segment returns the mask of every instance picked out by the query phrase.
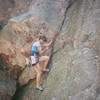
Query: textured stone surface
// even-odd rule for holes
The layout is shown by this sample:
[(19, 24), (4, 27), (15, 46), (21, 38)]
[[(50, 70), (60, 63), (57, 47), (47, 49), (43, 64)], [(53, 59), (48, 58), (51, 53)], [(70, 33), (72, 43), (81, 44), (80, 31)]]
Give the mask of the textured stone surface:
[(20, 86), (27, 84), (29, 81), (30, 80), (35, 78), (35, 73), (33, 67), (26, 67), (22, 73), (21, 74), (19, 78), (19, 82)]
[[(7, 63), (3, 64), (3, 62), (1, 59), (0, 65), (4, 65), (2, 68), (3, 70), (5, 65), (5, 67), (6, 71), (13, 75), (16, 78), (20, 77), (19, 78), (18, 80), (20, 85), (24, 85), (28, 83), (30, 79), (34, 79), (35, 77), (34, 73), (33, 69), (29, 68), (29, 67), (25, 68), (25, 64), (26, 65), (25, 59), (31, 55), (31, 47), (33, 40), (34, 42), (39, 32), (41, 31), (45, 33), (48, 29), (48, 26), (43, 22), (38, 19), (37, 19), (33, 17), (28, 17), (27, 15), (25, 15), (20, 16), (19, 18), (19, 16), (13, 19), (9, 20), (8, 24), (7, 24), (1, 32), (0, 35), (0, 57)], [(23, 72), (22, 70), (24, 69), (24, 67), (25, 69)], [(33, 71), (33, 72), (29, 72), (32, 71)], [(22, 74), (21, 72), (22, 71)]]
[(32, 0), (27, 0), (29, 1), (25, 0), (0, 0), (0, 30), (6, 23), (7, 25), (8, 20), (13, 17), (17, 16), (26, 12), (27, 11), (29, 11), (30, 6), (32, 2)]
[(75, 1), (73, 0), (35, 0), (37, 1), (33, 1), (32, 6), (31, 4), (30, 11), (32, 12), (33, 16), (39, 17), (41, 20), (45, 20), (48, 24), (49, 22), (49, 26), (54, 30), (57, 30), (58, 31), (61, 26), (62, 22), (63, 21), (66, 9), (66, 7), (68, 7), (72, 1)]
[(0, 72), (0, 100), (11, 100), (11, 99), (13, 96), (16, 90), (16, 81), (13, 79), (9, 77), (10, 76), (5, 73), (6, 72), (1, 71)]
[[(21, 52), (21, 48), (25, 48), (27, 52), (28, 50), (29, 52), (28, 46), (29, 46), (31, 42), (29, 40), (27, 44), (26, 38), (24, 38), (23, 39), (25, 33), (25, 37), (29, 36), (30, 28), (33, 34), (35, 31), (40, 30), (39, 23), (42, 21), (46, 22), (49, 27), (51, 30), (55, 30), (57, 31), (62, 27), (61, 31), (55, 43), (54, 48), (52, 62), (51, 66), (51, 70), (48, 75), (48, 78), (44, 80), (43, 85), (45, 89), (41, 94), (40, 92), (35, 90), (35, 85), (33, 81), (28, 84), (16, 93), (16, 100), (99, 100), (100, 98), (100, 56), (100, 45), (99, 47), (100, 41), (100, 17), (99, 19), (100, 11), (100, 1), (98, 0), (75, 0), (77, 1), (71, 0), (37, 0), (38, 1), (33, 0), (31, 5), (30, 8), (30, 12), (24, 14), (15, 18), (14, 17), (14, 21), (9, 20), (9, 23), (2, 31), (0, 39), (0, 52), (3, 53), (11, 55), (16, 55), (12, 52), (14, 48), (17, 53), (16, 56), (12, 57), (14, 58), (9, 58), (9, 60), (13, 65), (18, 64), (23, 67), (25, 57)], [(30, 78), (28, 68), (26, 68), (21, 75), (19, 79), (20, 83), (26, 83)], [(52, 36), (54, 34), (47, 34), (48, 36)], [(3, 46), (4, 42), (8, 47)], [(33, 19), (29, 19), (32, 18), (29, 16), (34, 16)], [(35, 21), (37, 23), (35, 27), (34, 25)], [(24, 78), (24, 76), (28, 76), (28, 78)], [(26, 24), (28, 21), (28, 25)], [(12, 36), (13, 38), (10, 37)], [(10, 46), (10, 51), (9, 49)]]
[[(53, 2), (53, 1), (48, 2), (46, 1), (36, 1), (34, 0), (30, 6), (30, 11), (26, 13), (23, 14), (24, 13), (18, 12), (22, 15), (13, 18), (8, 21), (8, 23), (3, 29), (0, 33), (0, 53), (6, 55), (7, 57), (8, 63), (14, 68), (13, 66), (16, 66), (18, 71), (21, 67), (21, 71), (24, 68), (25, 64), (25, 58), (30, 55), (32, 42), (35, 38), (35, 35), (39, 33), (41, 31), (47, 35), (47, 37), (52, 38), (53, 36), (53, 28), (55, 25), (55, 30), (57, 30), (57, 26), (59, 28), (62, 26), (59, 26), (64, 18), (64, 13), (66, 9), (66, 6), (68, 6), (69, 1), (54, 1), (54, 5)], [(22, 74), (27, 72), (26, 71), (22, 73), (21, 76), (19, 80), (22, 82), (20, 79), (22, 79), (23, 81), (22, 77), (24, 77), (25, 74)], [(22, 10), (22, 6), (24, 10), (25, 10), (23, 6), (21, 5), (17, 8)], [(26, 1), (20, 1), (18, 4), (21, 4), (23, 2), (26, 4)], [(50, 3), (53, 4), (51, 8)], [(62, 9), (63, 11), (64, 12), (60, 13)], [(10, 2), (9, 1), (9, 6), (8, 7), (10, 6)], [(46, 17), (47, 15), (48, 19), (44, 17)], [(7, 3), (8, 5), (8, 2), (4, 1)], [(26, 80), (28, 81), (30, 78)], [(40, 5), (37, 4), (40, 3)], [(57, 21), (58, 19), (59, 21), (59, 22)], [(52, 28), (49, 27), (52, 26)], [(46, 16), (41, 16), (44, 15)], [(52, 15), (54, 16), (49, 16)], [(48, 23), (51, 22), (53, 23)], [(31, 2), (30, 0), (29, 2)], [(49, 10), (49, 14), (48, 12)], [(50, 13), (51, 11), (51, 15)], [(17, 76), (19, 76), (18, 74)], [(46, 5), (48, 6), (45, 6)], [(27, 8), (28, 10), (28, 7)], [(36, 8), (33, 8), (34, 7)], [(36, 11), (37, 10), (39, 11)], [(46, 10), (48, 11), (45, 11)]]
[(45, 90), (42, 94), (40, 98), (40, 100), (94, 100), (99, 98), (99, 74), (99, 65), (98, 67), (99, 54), (98, 56), (99, 50), (97, 46), (96, 48), (97, 43), (99, 43), (99, 29), (96, 28), (97, 23), (100, 23), (96, 20), (100, 17), (96, 17), (99, 15), (95, 13), (99, 8), (97, 8), (98, 6), (97, 2), (99, 2), (99, 0), (96, 1), (84, 0), (80, 2), (80, 0), (78, 0), (69, 10), (67, 14), (67, 21), (68, 25), (64, 24), (63, 30), (67, 30), (62, 33), (64, 34), (60, 34), (59, 38), (56, 42), (55, 47), (55, 52), (59, 46), (60, 45), (58, 45), (61, 38), (66, 39), (66, 37), (70, 37), (71, 39), (70, 43), (66, 42), (67, 43), (64, 49), (59, 50), (61, 51), (56, 52), (54, 56), (53, 57), (53, 67), (47, 80), (46, 87), (45, 85)]
[(3, 53), (9, 56), (9, 63), (11, 63), (13, 65), (18, 65), (22, 67), (26, 66), (25, 65), (25, 57), (29, 56), (31, 52), (31, 47), (33, 39), (34, 40), (36, 33), (37, 35), (40, 30), (42, 25), (41, 23), (39, 26), (39, 22), (35, 21), (34, 18), (29, 18), (31, 19), (22, 19), (20, 22), (20, 19), (13, 19), (9, 21), (9, 22), (4, 28), (1, 32), (0, 35), (0, 53)]

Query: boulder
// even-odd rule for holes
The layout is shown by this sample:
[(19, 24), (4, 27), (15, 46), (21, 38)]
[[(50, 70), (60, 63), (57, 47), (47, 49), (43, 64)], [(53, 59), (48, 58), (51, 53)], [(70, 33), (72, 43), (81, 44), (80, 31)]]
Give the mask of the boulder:
[(35, 79), (35, 74), (34, 70), (32, 66), (29, 67), (28, 65), (23, 71), (19, 77), (19, 84), (20, 86), (25, 85), (32, 79)]
[(11, 63), (14, 67), (14, 65), (18, 65), (22, 67), (23, 69), (25, 65), (25, 59), (28, 55), (29, 57), (31, 53), (31, 46), (33, 41), (35, 40), (36, 36), (43, 27), (43, 25), (44, 27), (43, 22), (39, 22), (39, 20), (34, 19), (36, 18), (30, 17), (26, 19), (22, 17), (24, 16), (22, 16), (19, 18), (11, 19), (1, 32), (0, 35), (0, 53), (5, 53), (3, 54), (8, 55), (9, 63)]

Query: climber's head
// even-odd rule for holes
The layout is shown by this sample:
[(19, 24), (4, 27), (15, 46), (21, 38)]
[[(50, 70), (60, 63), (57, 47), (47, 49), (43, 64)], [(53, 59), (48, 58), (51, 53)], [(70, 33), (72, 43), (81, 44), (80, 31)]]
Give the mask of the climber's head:
[(47, 37), (43, 35), (42, 37), (41, 35), (39, 39), (40, 43), (44, 43), (47, 42)]

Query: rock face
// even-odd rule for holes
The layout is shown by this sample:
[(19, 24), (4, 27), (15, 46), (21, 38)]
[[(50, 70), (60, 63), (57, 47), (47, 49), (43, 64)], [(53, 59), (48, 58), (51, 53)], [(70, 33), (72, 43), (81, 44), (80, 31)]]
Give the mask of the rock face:
[(0, 54), (0, 100), (11, 100), (14, 95), (16, 91), (16, 78), (15, 80), (16, 74), (14, 73), (18, 73), (17, 69), (16, 71), (12, 69), (10, 64), (8, 63), (8, 59), (6, 55), (2, 54)]
[[(35, 76), (29, 75), (29, 68), (25, 68), (25, 69), (19, 76), (19, 83), (22, 85), (28, 83), (27, 86), (21, 88), (21, 90), (17, 91), (15, 99), (18, 100), (99, 100), (100, 98), (100, 67), (99, 69), (100, 61), (100, 45), (99, 47), (100, 42), (99, 37), (100, 39), (100, 27), (99, 29), (100, 23), (99, 19), (100, 11), (100, 1), (98, 0), (43, 0), (33, 0), (29, 8), (30, 8), (29, 12), (15, 18), (11, 19), (1, 32), (0, 35), (0, 53), (7, 55), (8, 61), (12, 66), (13, 67), (16, 65), (21, 66), (19, 67), (24, 68), (25, 62), (25, 58), (30, 54), (24, 53), (23, 55), (23, 47), (26, 52), (30, 50), (29, 47), (30, 49), (31, 44), (34, 39), (34, 34), (37, 33), (42, 30), (47, 33), (46, 35), (51, 38), (53, 34), (49, 32), (52, 31), (60, 31), (60, 33), (57, 37), (54, 46), (52, 54), (53, 54), (51, 66), (51, 70), (48, 75), (49, 76), (45, 79), (44, 77), (44, 81), (43, 83), (45, 89), (41, 94), (40, 92), (35, 90), (34, 86), (35, 86), (33, 81), (29, 83), (27, 82)], [(11, 96), (14, 94), (10, 94)]]
[(8, 76), (7, 75), (6, 73), (0, 70), (0, 100), (11, 100), (11, 99), (13, 96), (16, 90), (16, 81)]
[[(99, 20), (99, 16), (100, 12), (99, 11), (100, 9), (99, 2), (100, 4), (99, 0), (94, 1), (86, 0), (81, 0), (83, 1), (77, 0), (68, 11), (66, 16), (66, 20), (63, 27), (63, 33), (60, 34), (55, 44), (54, 54), (52, 64), (52, 69), (47, 80), (46, 87), (45, 85), (45, 90), (42, 94), (39, 100), (98, 100), (100, 99), (99, 92), (100, 87), (99, 82), (99, 70), (99, 49), (97, 46), (99, 42), (99, 30), (97, 27), (100, 23), (98, 20)], [(61, 39), (65, 40), (65, 44), (64, 48), (59, 50), (59, 42)], [(67, 41), (68, 36), (70, 41)], [(59, 51), (56, 50), (58, 49)]]
[(30, 80), (35, 78), (35, 73), (33, 67), (26, 67), (25, 69), (21, 74), (19, 78), (19, 82), (20, 86), (27, 84)]
[(8, 23), (1, 32), (0, 43), (1, 47), (0, 45), (0, 52), (5, 54), (9, 56), (9, 63), (11, 63), (13, 65), (18, 65), (24, 67), (25, 63), (25, 56), (26, 58), (29, 54), (26, 54), (28, 50), (30, 54), (32, 52), (30, 52), (31, 48), (32, 42), (34, 39), (34, 35), (37, 31), (38, 28), (36, 24), (35, 26), (33, 23), (34, 23), (34, 20), (32, 24), (32, 21), (30, 18), (30, 22), (28, 19), (28, 21), (26, 20), (25, 22), (24, 18), (22, 22), (21, 21), (17, 22), (19, 21), (15, 19), (8, 22)]
[(20, 0), (22, 1), (18, 0), (0, 0), (0, 6), (1, 4), (0, 9), (0, 30), (6, 23), (7, 25), (8, 20), (13, 17), (18, 16), (20, 14), (24, 13), (29, 10), (30, 6), (30, 5), (32, 2), (32, 0), (27, 0), (29, 1), (25, 0)]
[[(5, 54), (8, 61), (7, 61), (12, 67), (13, 68), (17, 67), (17, 70), (23, 70), (23, 69), (25, 66), (25, 58), (29, 56), (31, 52), (31, 50), (32, 40), (33, 42), (37, 34), (41, 31), (49, 37), (49, 39), (53, 37), (53, 29), (54, 25), (56, 31), (58, 26), (59, 28), (62, 26), (59, 26), (62, 21), (64, 18), (64, 13), (66, 9), (65, 8), (65, 4), (69, 1), (62, 1), (58, 0), (60, 1), (55, 1), (55, 4), (59, 5), (56, 8), (54, 4), (52, 7), (50, 5), (51, 2), (53, 5), (53, 1), (49, 2), (45, 1), (46, 2), (40, 1), (32, 1), (32, 5), (30, 5), (30, 11), (19, 16), (13, 18), (8, 21), (8, 23), (3, 29), (0, 33), (0, 53), (1, 53)], [(43, 17), (45, 19), (42, 19), (42, 14), (47, 8), (49, 11), (53, 11), (52, 14), (56, 13), (58, 17), (54, 16), (50, 17), (49, 20)], [(22, 73), (19, 79), (22, 85), (24, 82), (25, 81), (25, 84), (27, 81), (32, 78), (25, 74), (22, 75)], [(38, 11), (34, 11), (34, 9), (42, 10), (42, 13), (40, 14)], [(22, 72), (29, 73), (28, 69), (25, 69), (26, 70)], [(36, 5), (40, 2), (41, 5), (38, 8), (38, 5)], [(48, 16), (48, 11), (45, 12), (46, 16)], [(26, 76), (30, 78), (23, 80)], [(42, 7), (46, 5), (49, 5), (44, 8)], [(59, 10), (65, 10), (61, 13), (58, 12), (62, 12)], [(57, 25), (55, 26), (55, 20), (57, 23)], [(20, 79), (22, 79), (23, 81), (23, 83), (22, 82)], [(51, 24), (48, 23), (51, 22), (52, 21), (52, 22)], [(32, 8), (36, 6), (36, 8)], [(54, 21), (51, 20), (53, 18)], [(19, 74), (15, 76), (19, 76)], [(54, 11), (52, 9), (56, 10)], [(36, 14), (37, 12), (39, 13), (37, 14)], [(58, 19), (59, 21), (59, 22), (57, 21)], [(49, 27), (52, 26), (52, 28)], [(19, 7), (18, 9), (20, 9)], [(25, 77), (24, 76), (25, 75), (26, 75)], [(25, 80), (27, 80), (26, 82)], [(42, 2), (44, 3), (41, 3)], [(67, 5), (68, 7), (68, 4)]]
[(58, 31), (62, 24), (64, 17), (65, 17), (66, 7), (70, 7), (68, 6), (71, 5), (72, 2), (76, 0), (35, 0), (37, 1), (33, 1), (31, 5), (30, 10), (33, 16), (35, 16), (41, 19), (41, 20), (45, 20), (48, 24), (49, 23), (50, 28), (54, 30)]
[[(26, 65), (25, 59), (28, 58), (31, 54), (31, 47), (33, 40), (34, 42), (36, 38), (38, 33), (41, 31), (45, 32), (46, 30), (47, 32), (47, 27), (45, 23), (36, 19), (33, 17), (28, 17), (27, 15), (25, 16), (23, 15), (18, 18), (17, 17), (13, 19), (9, 20), (8, 24), (7, 24), (1, 32), (0, 35), (0, 57), (2, 57), (5, 61), (7, 63), (3, 65), (6, 66), (7, 71), (15, 77), (13, 78), (18, 78), (19, 76), (19, 83), (20, 85), (24, 85), (27, 84), (30, 79), (34, 79), (35, 77), (34, 70), (30, 67), (31, 68), (27, 67), (25, 69), (25, 63)], [(2, 69), (4, 69), (3, 67)], [(30, 72), (31, 71), (33, 72)]]

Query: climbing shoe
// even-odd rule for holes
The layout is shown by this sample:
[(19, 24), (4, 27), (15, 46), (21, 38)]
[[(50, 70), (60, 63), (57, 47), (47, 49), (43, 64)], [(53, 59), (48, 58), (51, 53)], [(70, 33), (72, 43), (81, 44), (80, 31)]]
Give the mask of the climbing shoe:
[(43, 69), (43, 72), (49, 72), (51, 70), (47, 69)]
[(43, 91), (44, 89), (40, 86), (35, 88), (38, 90)]

